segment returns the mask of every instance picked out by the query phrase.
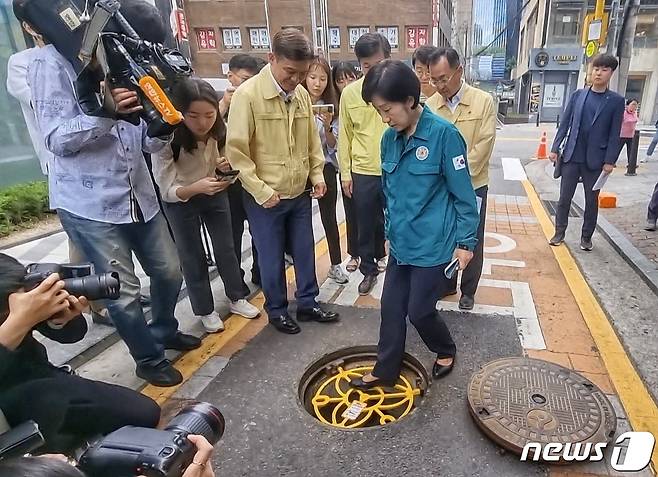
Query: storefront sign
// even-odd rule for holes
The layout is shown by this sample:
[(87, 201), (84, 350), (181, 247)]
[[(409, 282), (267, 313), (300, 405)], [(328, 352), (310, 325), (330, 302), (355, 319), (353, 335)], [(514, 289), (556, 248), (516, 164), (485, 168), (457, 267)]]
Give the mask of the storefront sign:
[(554, 48), (534, 49), (531, 52), (530, 70), (537, 71), (579, 71), (582, 65), (583, 53), (583, 48), (577, 47), (552, 47)]
[(546, 84), (544, 87), (543, 108), (562, 108), (564, 100), (565, 86), (564, 84)]

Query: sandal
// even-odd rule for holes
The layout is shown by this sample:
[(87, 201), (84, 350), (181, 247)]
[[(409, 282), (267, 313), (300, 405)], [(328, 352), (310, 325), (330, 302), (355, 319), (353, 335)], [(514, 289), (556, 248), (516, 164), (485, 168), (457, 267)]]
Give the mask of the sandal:
[(358, 269), (359, 265), (359, 259), (355, 257), (351, 257), (350, 261), (347, 263), (346, 267), (346, 271), (350, 273), (354, 272)]

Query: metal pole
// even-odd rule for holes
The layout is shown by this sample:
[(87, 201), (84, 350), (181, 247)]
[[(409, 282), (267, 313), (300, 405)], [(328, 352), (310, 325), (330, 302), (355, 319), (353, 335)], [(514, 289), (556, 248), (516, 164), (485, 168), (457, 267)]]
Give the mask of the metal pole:
[(271, 32), (269, 15), (268, 6), (268, 0), (264, 0), (264, 7), (266, 23), (267, 31), (268, 31), (269, 43), (270, 53), (272, 50), (272, 43), (271, 39), (272, 37)]
[(318, 47), (317, 36), (317, 21), (315, 0), (309, 0), (310, 8), (311, 23), (312, 37), (312, 41), (314, 46), (315, 54), (317, 54)]
[(639, 149), (640, 137), (640, 131), (635, 131), (632, 144), (631, 149), (629, 153), (626, 176), (636, 176), (637, 162), (637, 158)]

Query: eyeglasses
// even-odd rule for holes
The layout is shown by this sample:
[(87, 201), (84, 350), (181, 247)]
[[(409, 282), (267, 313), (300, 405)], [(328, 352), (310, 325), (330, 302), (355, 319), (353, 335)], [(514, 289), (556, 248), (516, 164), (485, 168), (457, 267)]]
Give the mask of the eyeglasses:
[(455, 75), (461, 71), (461, 65), (449, 78), (445, 79), (445, 78), (437, 80), (431, 78), (429, 82), (431, 86), (435, 87), (444, 86), (448, 84), (455, 76)]

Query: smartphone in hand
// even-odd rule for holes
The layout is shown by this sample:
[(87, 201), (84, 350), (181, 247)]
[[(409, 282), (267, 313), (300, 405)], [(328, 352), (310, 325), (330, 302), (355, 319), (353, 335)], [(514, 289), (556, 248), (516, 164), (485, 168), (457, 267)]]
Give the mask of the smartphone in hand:
[(452, 279), (458, 271), (459, 269), (459, 260), (460, 259), (456, 258), (448, 264), (444, 270), (444, 274), (448, 279)]
[(240, 170), (231, 170), (224, 172), (217, 168), (215, 171), (216, 178), (220, 181), (227, 181), (232, 184), (238, 179), (239, 174)]

